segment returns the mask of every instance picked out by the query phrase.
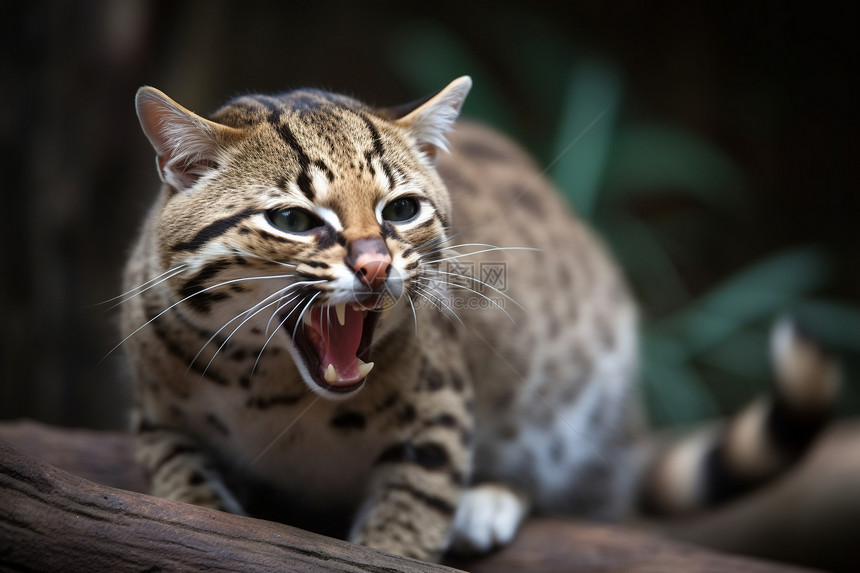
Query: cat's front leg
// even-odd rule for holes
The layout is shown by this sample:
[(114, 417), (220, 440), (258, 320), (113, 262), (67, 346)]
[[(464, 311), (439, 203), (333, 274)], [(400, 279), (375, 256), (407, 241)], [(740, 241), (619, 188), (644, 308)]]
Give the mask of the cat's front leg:
[(434, 400), (426, 400), (427, 395), (418, 395), (419, 403), (415, 406), (407, 405), (406, 412), (414, 419), (408, 430), (399, 434), (399, 439), (388, 444), (376, 459), (368, 495), (355, 521), (350, 537), (351, 541), (392, 553), (429, 561), (439, 560), (448, 546), (458, 505), (471, 472), (472, 421), (468, 406), (462, 395), (452, 388), (434, 390)]
[(150, 477), (152, 495), (237, 514), (244, 515), (243, 507), (227, 487), (211, 461), (191, 437), (164, 426), (151, 423), (143, 423), (138, 426), (137, 439), (137, 459)]

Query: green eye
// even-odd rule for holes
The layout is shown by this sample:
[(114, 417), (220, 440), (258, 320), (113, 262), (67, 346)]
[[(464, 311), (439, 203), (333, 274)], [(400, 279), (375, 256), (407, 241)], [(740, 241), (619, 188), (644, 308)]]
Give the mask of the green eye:
[(403, 197), (394, 200), (389, 203), (383, 208), (382, 213), (383, 219), (393, 222), (404, 222), (410, 220), (418, 214), (419, 210), (419, 203), (417, 199), (413, 197)]
[(283, 231), (290, 233), (300, 233), (305, 232), (322, 225), (322, 222), (315, 216), (302, 209), (291, 208), (287, 209), (273, 210), (268, 213), (268, 218), (272, 225)]

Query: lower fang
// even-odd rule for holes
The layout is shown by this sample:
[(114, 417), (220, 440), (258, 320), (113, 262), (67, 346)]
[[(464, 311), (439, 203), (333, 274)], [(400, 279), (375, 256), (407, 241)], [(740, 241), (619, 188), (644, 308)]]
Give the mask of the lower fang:
[(366, 377), (370, 372), (374, 366), (374, 362), (365, 363), (359, 359), (357, 369), (359, 373), (362, 377)]
[(329, 364), (326, 370), (324, 376), (327, 383), (333, 384), (338, 380), (338, 376), (333, 365), (334, 364)]

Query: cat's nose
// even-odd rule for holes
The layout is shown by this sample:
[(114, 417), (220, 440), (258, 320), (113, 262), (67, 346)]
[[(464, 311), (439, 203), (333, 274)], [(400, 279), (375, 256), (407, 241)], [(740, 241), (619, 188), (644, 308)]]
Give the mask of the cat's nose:
[(381, 237), (354, 239), (348, 244), (346, 262), (356, 273), (362, 282), (373, 289), (380, 287), (387, 279), (390, 272), (392, 258), (384, 241)]

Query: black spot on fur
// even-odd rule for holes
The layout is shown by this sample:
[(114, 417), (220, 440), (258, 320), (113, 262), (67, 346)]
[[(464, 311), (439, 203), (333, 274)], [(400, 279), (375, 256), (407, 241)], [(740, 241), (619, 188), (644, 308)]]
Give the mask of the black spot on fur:
[(464, 391), (465, 386), (462, 377), (455, 373), (451, 374), (451, 380), (452, 386), (455, 391), (459, 393)]
[(311, 180), (308, 171), (304, 170), (299, 173), (296, 181), (297, 185), (304, 196), (310, 201), (314, 201), (314, 194), (311, 185)]
[(363, 430), (366, 426), (366, 420), (364, 415), (358, 412), (347, 410), (334, 417), (331, 421), (331, 425), (336, 428), (344, 430), (354, 429), (357, 430)]
[(388, 486), (389, 490), (405, 492), (422, 503), (447, 516), (453, 516), (455, 511), (454, 505), (440, 498), (419, 490), (412, 486), (407, 484), (393, 484)]
[(330, 183), (334, 181), (334, 174), (330, 168), (321, 160), (317, 160), (312, 164), (319, 169), (325, 174), (327, 178)]
[(441, 414), (429, 422), (428, 421), (428, 425), (435, 426), (440, 426), (449, 428), (453, 428), (457, 427), (457, 420), (453, 415), (449, 414)]
[(447, 466), (450, 459), (447, 451), (442, 445), (435, 443), (429, 443), (416, 446), (409, 442), (404, 442), (392, 446), (385, 450), (376, 460), (376, 464), (395, 463), (413, 463), (418, 465), (427, 470), (437, 470)]
[(409, 424), (416, 419), (417, 413), (415, 407), (410, 404), (406, 404), (402, 409), (398, 415), (398, 422), (403, 425)]
[(196, 233), (195, 236), (187, 241), (176, 244), (172, 248), (173, 251), (192, 251), (196, 250), (209, 241), (222, 235), (240, 223), (245, 219), (262, 211), (254, 208), (248, 208), (243, 211), (227, 217), (214, 221)]
[(225, 293), (221, 293), (205, 290), (211, 286), (206, 284), (220, 272), (229, 266), (228, 262), (220, 261), (205, 266), (195, 275), (183, 284), (179, 292), (183, 299), (187, 299), (185, 302), (197, 311), (203, 313), (209, 312), (213, 303), (224, 300), (229, 296)]
[(266, 240), (274, 241), (280, 243), (289, 243), (290, 241), (286, 238), (271, 234), (265, 231), (259, 230), (257, 232), (258, 236)]
[(188, 454), (196, 454), (200, 451), (195, 447), (186, 443), (180, 443), (175, 445), (171, 448), (153, 465), (152, 470), (155, 471), (178, 456)]
[(384, 147), (382, 143), (380, 134), (371, 120), (366, 114), (361, 113), (359, 115), (370, 132), (373, 143), (373, 153), (376, 155), (381, 157), (385, 155)]
[(296, 404), (304, 397), (304, 393), (300, 394), (292, 395), (283, 394), (266, 397), (253, 397), (248, 399), (246, 403), (247, 407), (265, 410), (277, 406), (288, 406)]
[(429, 391), (438, 391), (444, 386), (445, 380), (444, 375), (439, 371), (430, 367), (425, 375), (425, 383), (424, 387)]

